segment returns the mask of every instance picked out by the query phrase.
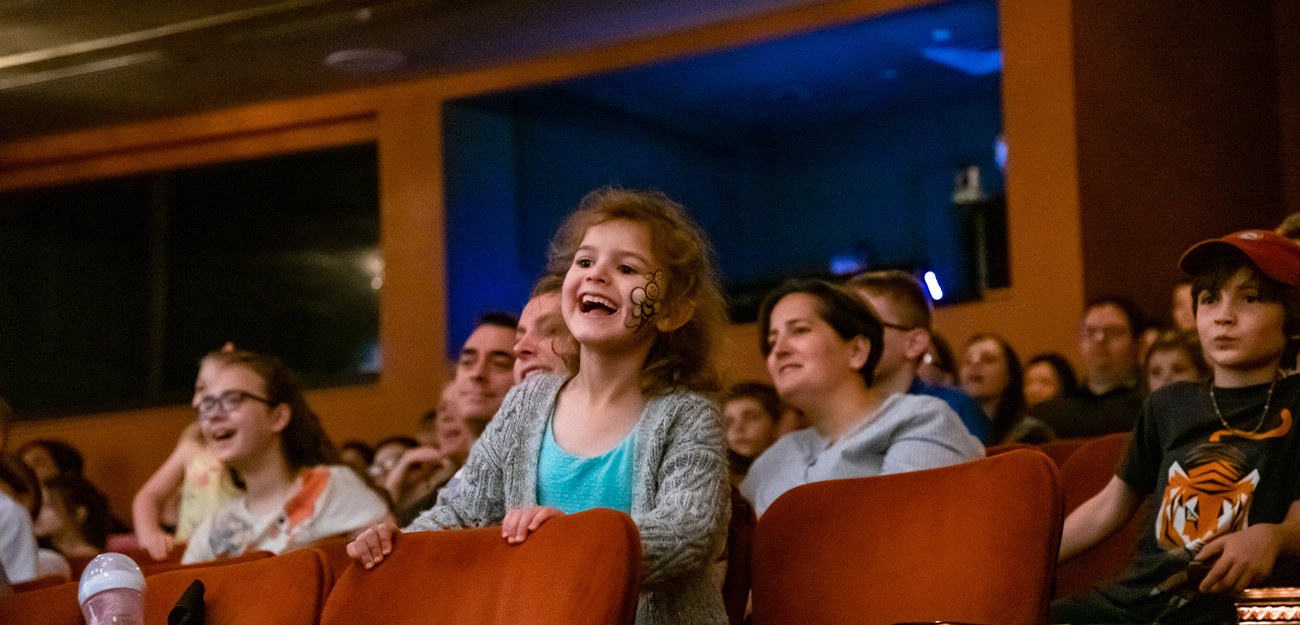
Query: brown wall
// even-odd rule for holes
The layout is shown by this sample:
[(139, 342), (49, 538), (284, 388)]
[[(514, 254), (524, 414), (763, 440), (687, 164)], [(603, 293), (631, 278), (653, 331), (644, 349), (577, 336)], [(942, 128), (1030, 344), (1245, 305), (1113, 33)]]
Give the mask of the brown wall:
[[(916, 0), (839, 0), (568, 56), (533, 60), (484, 71), (437, 77), (396, 87), (248, 107), (187, 118), (94, 131), (0, 146), (0, 190), (333, 144), (352, 138), (375, 138), (379, 141), (382, 235), (387, 277), (381, 307), (381, 335), (385, 356), (383, 375), (376, 385), (317, 391), (309, 396), (334, 438), (374, 438), (412, 428), (419, 413), (434, 403), (439, 383), (446, 378), (444, 263), (439, 109), (441, 101), (596, 72), (711, 49), (724, 48), (858, 19), (889, 10), (923, 4)], [(937, 328), (959, 344), (974, 332), (997, 328), (1025, 352), (1070, 347), (1083, 291), (1083, 258), (1079, 225), (1071, 7), (1070, 1), (1002, 0), (1001, 5), (1006, 135), (1013, 154), (1008, 178), (1012, 287), (993, 294), (987, 301), (941, 309)], [(118, 514), (127, 515), (131, 494), (164, 458), (190, 415), (188, 408), (179, 406), (17, 424), (14, 441), (47, 436), (67, 439), (87, 453), (89, 475), (109, 493)], [(733, 328), (726, 354), (731, 379), (765, 376), (753, 325)]]
[(1285, 216), (1275, 58), (1274, 26), (1268, 2), (1220, 2), (1188, 4), (1153, 0), (1100, 0), (1074, 3), (1079, 187), (1082, 212), (1084, 291), (1090, 297), (1121, 293), (1134, 298), (1146, 313), (1167, 321), (1170, 288), (1182, 277), (1175, 264), (1181, 252), (1194, 242), (1244, 228), (1272, 228)]
[(1300, 2), (1293, 0), (1273, 0), (1273, 32), (1277, 43), (1276, 65), (1277, 77), (1277, 98), (1281, 131), (1282, 168), (1287, 214), (1300, 212), (1300, 29), (1295, 25), (1300, 24)]

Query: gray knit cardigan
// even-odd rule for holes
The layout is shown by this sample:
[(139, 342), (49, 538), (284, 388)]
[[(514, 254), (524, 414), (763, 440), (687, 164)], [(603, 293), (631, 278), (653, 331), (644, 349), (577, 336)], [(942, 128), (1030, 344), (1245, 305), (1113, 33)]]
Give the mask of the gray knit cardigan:
[[(676, 391), (650, 398), (634, 431), (636, 437), (631, 516), (639, 530), (642, 544), (642, 589), (636, 621), (638, 625), (702, 624), (719, 625), (727, 622), (720, 591), (712, 579), (711, 568), (723, 549), (730, 513), (729, 487), (720, 414), (715, 402), (690, 391)], [(419, 516), (405, 531), (415, 531), (499, 525), (508, 509), (536, 505), (537, 470), (542, 436), (565, 378), (548, 374), (534, 376), (508, 393), (501, 408), (471, 452), (459, 488)]]

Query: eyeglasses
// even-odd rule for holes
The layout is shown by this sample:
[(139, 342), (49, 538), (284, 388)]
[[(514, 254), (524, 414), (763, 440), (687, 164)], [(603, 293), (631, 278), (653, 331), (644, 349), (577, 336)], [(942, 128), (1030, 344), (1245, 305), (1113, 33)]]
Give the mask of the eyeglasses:
[(1131, 333), (1127, 327), (1117, 326), (1085, 326), (1081, 328), (1080, 336), (1082, 340), (1092, 342), (1100, 342), (1119, 339), (1125, 337), (1130, 336)]
[(224, 414), (228, 414), (238, 408), (245, 400), (250, 399), (261, 402), (269, 406), (274, 404), (268, 399), (240, 390), (228, 390), (216, 396), (204, 396), (197, 404), (197, 415), (200, 421), (214, 416), (219, 411)]

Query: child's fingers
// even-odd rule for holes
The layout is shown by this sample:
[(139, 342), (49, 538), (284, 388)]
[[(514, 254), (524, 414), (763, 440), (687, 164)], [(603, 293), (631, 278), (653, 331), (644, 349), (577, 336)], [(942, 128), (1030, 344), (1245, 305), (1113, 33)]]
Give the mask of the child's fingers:
[(382, 523), (376, 527), (377, 532), (378, 544), (382, 555), (387, 555), (391, 553), (396, 530), (395, 526), (388, 523)]
[(534, 531), (538, 529), (542, 523), (551, 518), (560, 516), (564, 513), (554, 508), (541, 508), (536, 516), (534, 516), (528, 527), (529, 531)]
[(502, 538), (508, 540), (512, 534), (511, 531), (514, 523), (514, 519), (519, 511), (516, 510), (509, 510), (502, 519), (501, 528)]

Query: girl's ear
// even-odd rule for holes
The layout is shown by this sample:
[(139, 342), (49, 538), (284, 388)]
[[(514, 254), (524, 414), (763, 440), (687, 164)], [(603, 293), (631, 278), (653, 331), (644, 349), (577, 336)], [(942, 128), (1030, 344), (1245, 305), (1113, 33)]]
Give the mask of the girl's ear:
[(855, 370), (860, 370), (867, 362), (869, 358), (871, 349), (871, 342), (867, 337), (859, 335), (850, 340), (850, 366)]
[(682, 301), (674, 303), (669, 312), (660, 316), (655, 322), (655, 327), (659, 332), (664, 333), (675, 331), (684, 325), (693, 317), (696, 307), (694, 301)]
[(277, 433), (281, 432), (286, 428), (290, 421), (292, 416), (292, 410), (287, 403), (280, 403), (273, 408), (270, 415), (272, 420), (271, 425), (273, 431)]

